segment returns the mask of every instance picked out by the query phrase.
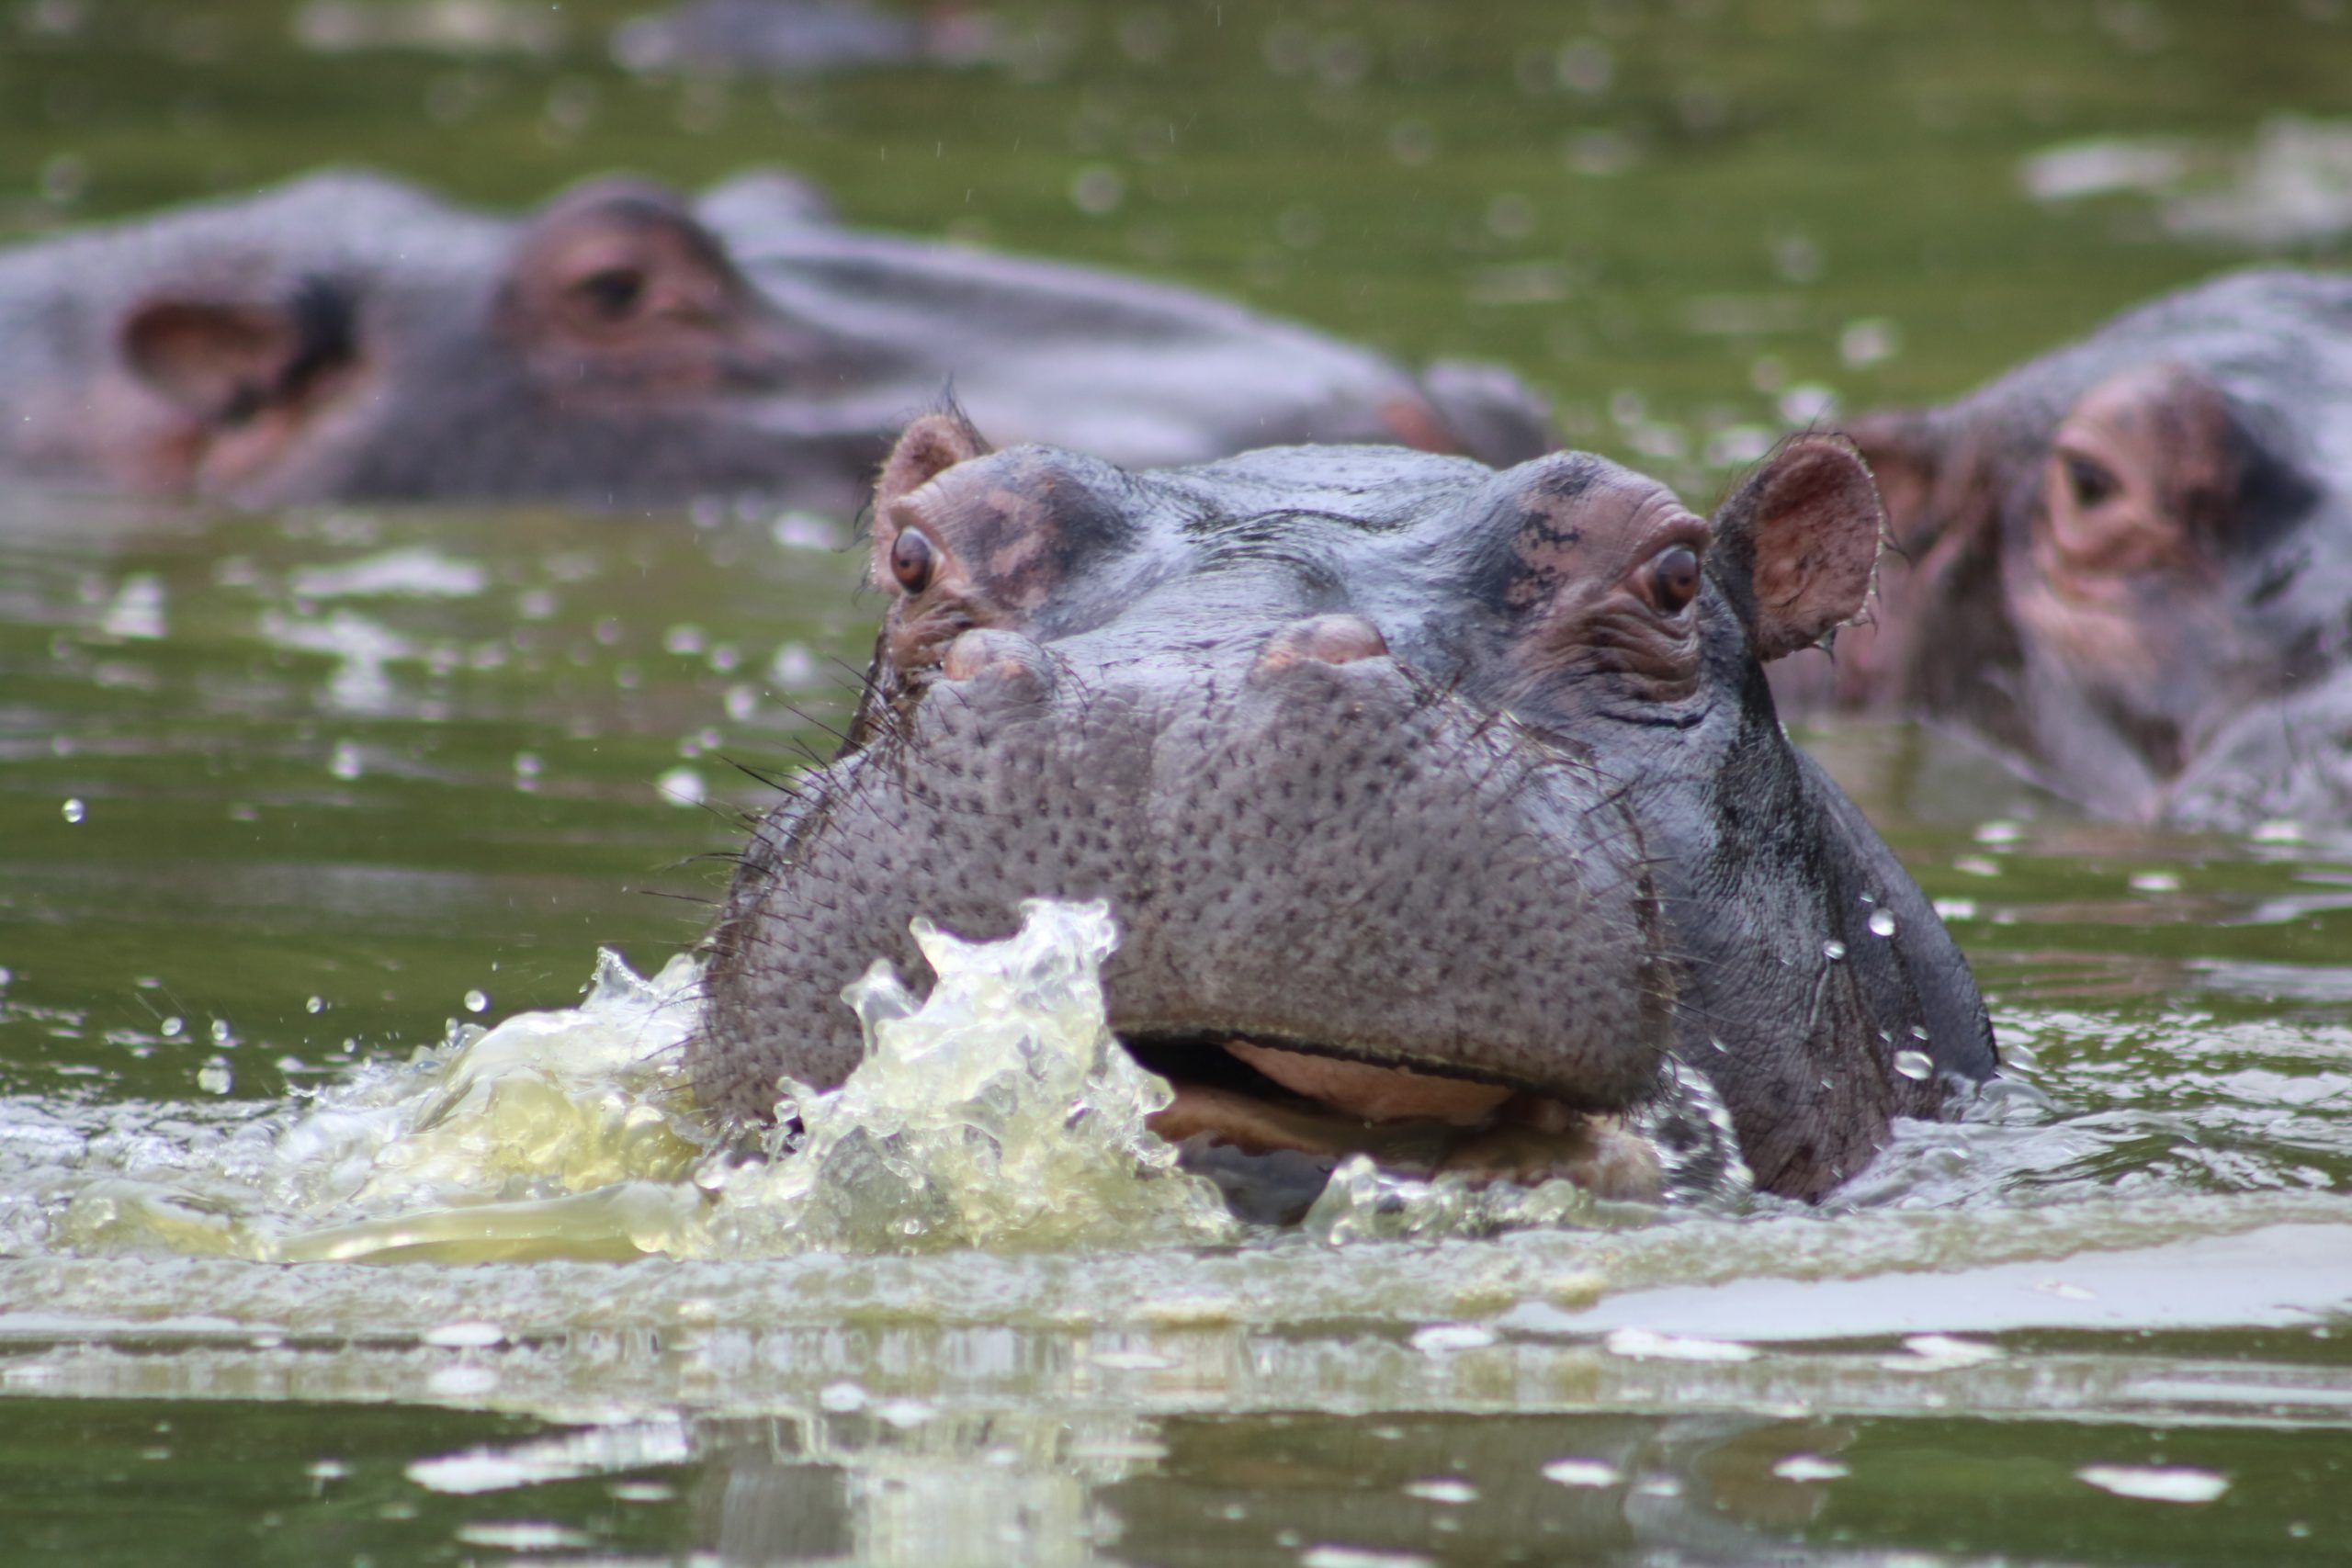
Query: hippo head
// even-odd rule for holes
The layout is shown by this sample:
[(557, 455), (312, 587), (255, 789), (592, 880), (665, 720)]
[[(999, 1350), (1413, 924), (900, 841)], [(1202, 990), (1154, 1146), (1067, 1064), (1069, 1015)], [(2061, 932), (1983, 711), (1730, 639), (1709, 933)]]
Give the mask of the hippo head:
[[(824, 372), (813, 335), (783, 321), (736, 267), (726, 246), (680, 197), (639, 181), (605, 180), (571, 190), (521, 223), (462, 211), (393, 181), (340, 174), (314, 176), (260, 197), (50, 241), (0, 256), (0, 340), (17, 352), (0, 393), (0, 468), (50, 484), (271, 504), (334, 496), (577, 499), (609, 503), (757, 486), (773, 479), (790, 428), (775, 416), (776, 395), (790, 380)], [(871, 463), (887, 446), (872, 435), (843, 460)]]
[(2278, 715), (2278, 705), (2341, 669), (2352, 630), (2352, 512), (2332, 483), (2352, 451), (2352, 283), (2275, 273), (2227, 278), (2125, 316), (2083, 344), (2032, 364), (1945, 410), (1867, 417), (1851, 430), (1878, 476), (1902, 561), (1883, 575), (1881, 624), (1839, 644), (1838, 665), (1792, 670), (1783, 697), (1831, 695), (1847, 705), (1906, 707), (1962, 721), (2020, 759), (2030, 773), (2108, 816), (2194, 819), (2213, 815), (2216, 767), (2267, 769), (2248, 753), (2247, 714)]
[(195, 207), (0, 253), (0, 477), (43, 485), (273, 504), (326, 499), (556, 501), (612, 508), (749, 493), (850, 512), (899, 428), (949, 385), (998, 427), (1144, 464), (1198, 460), (1278, 441), (1394, 441), (1510, 460), (1549, 448), (1542, 403), (1503, 371), (1441, 363), (1418, 378), (1378, 354), (1191, 291), (1067, 265), (859, 232), (831, 223), (802, 183), (770, 170), (738, 176), (693, 202), (646, 182), (607, 178), (573, 189), (522, 220), (468, 211), (392, 181), (351, 173), (318, 175), (243, 200)]
[(1879, 545), (1880, 507), (1851, 447), (1826, 437), (1787, 446), (1708, 525), (1655, 482), (1591, 456), (1560, 453), (1506, 470), (1391, 448), (1278, 447), (1198, 468), (1136, 474), (1050, 447), (989, 451), (960, 416), (936, 415), (910, 428), (883, 470), (874, 508), (872, 580), (889, 598), (866, 690), (840, 756), (800, 777), (756, 830), (712, 938), (707, 1008), (687, 1062), (705, 1105), (745, 1122), (771, 1113), (779, 1076), (830, 1088), (859, 1060), (860, 1030), (839, 992), (878, 955), (920, 976), (908, 923), (919, 914), (972, 940), (1009, 935), (1027, 897), (1107, 898), (1123, 937), (1104, 976), (1112, 1026), (1130, 1050), (1181, 1087), (1163, 1132), (1245, 1147), (1381, 1150), (1401, 1122), (1439, 1130), (1426, 1163), (1491, 1166), (1503, 1130), (1573, 1138), (1658, 1092), (1669, 1062), (1713, 1079), (1759, 1183), (1815, 1195), (1860, 1168), (1897, 1115), (1932, 1111), (1946, 1070), (1980, 1077), (1992, 1067), (1989, 1029), (1964, 965), (1915, 886), (1840, 794), (1785, 741), (1759, 664), (1811, 644), (1861, 604)]

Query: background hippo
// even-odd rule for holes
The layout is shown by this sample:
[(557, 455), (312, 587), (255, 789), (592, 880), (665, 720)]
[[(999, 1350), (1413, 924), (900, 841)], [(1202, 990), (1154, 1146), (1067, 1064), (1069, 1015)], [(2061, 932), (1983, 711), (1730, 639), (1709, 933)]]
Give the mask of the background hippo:
[(2031, 773), (2104, 815), (2233, 828), (2282, 816), (2317, 823), (2352, 821), (2352, 681), (2344, 677), (2352, 618), (2352, 278), (2268, 271), (2224, 277), (2129, 312), (2080, 344), (2036, 361), (1942, 410), (1874, 416), (1852, 426), (1884, 493), (1899, 553), (1883, 570), (1880, 623), (1840, 638), (1834, 665), (1814, 657), (1783, 667), (1783, 701), (1917, 712), (1959, 722), (2020, 759)]
[(1144, 474), (1035, 446), (989, 454), (960, 419), (935, 415), (912, 426), (885, 468), (875, 513), (873, 581), (891, 596), (865, 700), (840, 758), (800, 778), (755, 833), (713, 938), (707, 1011), (688, 1064), (705, 1104), (747, 1121), (768, 1113), (779, 1074), (830, 1087), (858, 1059), (859, 1031), (837, 995), (877, 953), (920, 976), (906, 925), (920, 913), (967, 937), (1005, 935), (1027, 896), (1107, 897), (1125, 935), (1106, 976), (1114, 1026), (1134, 1051), (1182, 1083), (1178, 1129), (1280, 1145), (1265, 1121), (1334, 1106), (1352, 1119), (1452, 1122), (1474, 1142), (1508, 1122), (1558, 1134), (1657, 1093), (1669, 1061), (1714, 1080), (1760, 1186), (1815, 1197), (1861, 1168), (1896, 1117), (1933, 1111), (1948, 1072), (1982, 1078), (1995, 1066), (1988, 1021), (1965, 964), (1917, 888), (1853, 807), (1781, 733), (1760, 663), (1808, 646), (1861, 605), (1879, 543), (1880, 506), (1852, 448), (1826, 438), (1787, 446), (1707, 525), (1657, 483), (1590, 455), (1561, 454), (1506, 470), (1394, 449), (1280, 448), (1195, 468)]
[(1518, 459), (1547, 446), (1541, 409), (1506, 375), (1455, 367), (1421, 382), (1379, 355), (1196, 293), (1089, 270), (846, 231), (831, 223), (804, 185), (770, 174), (730, 182), (693, 205), (654, 186), (614, 180), (581, 186), (525, 220), (463, 211), (406, 185), (367, 175), (329, 173), (264, 194), (26, 245), (0, 258), (0, 477), (66, 487), (205, 496), (257, 505), (334, 497), (560, 500), (611, 507), (750, 490), (840, 508), (855, 504), (894, 432), (951, 383), (965, 404), (1002, 429), (1133, 463), (1189, 462), (1279, 440), (1396, 441)]
[(760, 73), (791, 77), (887, 66), (976, 64), (1001, 51), (999, 28), (989, 17), (956, 5), (933, 6), (920, 14), (881, 9), (856, 0), (685, 0), (677, 6), (623, 23), (612, 33), (611, 52), (616, 62), (632, 71), (678, 70), (720, 75)]

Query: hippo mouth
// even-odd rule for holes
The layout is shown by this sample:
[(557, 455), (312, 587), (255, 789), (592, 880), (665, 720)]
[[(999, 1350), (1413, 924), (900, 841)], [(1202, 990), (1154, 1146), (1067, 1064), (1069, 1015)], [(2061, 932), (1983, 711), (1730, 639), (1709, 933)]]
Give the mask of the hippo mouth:
[(1656, 1148), (1614, 1115), (1581, 1111), (1525, 1088), (1475, 1077), (1365, 1064), (1300, 1042), (1275, 1045), (1240, 1035), (1172, 1035), (1120, 1036), (1131, 1056), (1171, 1083), (1175, 1100), (1150, 1119), (1151, 1129), (1226, 1183), (1239, 1156), (1302, 1157), (1325, 1169), (1360, 1153), (1393, 1174), (1420, 1178), (1456, 1173), (1477, 1184), (1505, 1179), (1525, 1185), (1563, 1178), (1603, 1198), (1656, 1201), (1663, 1178)]

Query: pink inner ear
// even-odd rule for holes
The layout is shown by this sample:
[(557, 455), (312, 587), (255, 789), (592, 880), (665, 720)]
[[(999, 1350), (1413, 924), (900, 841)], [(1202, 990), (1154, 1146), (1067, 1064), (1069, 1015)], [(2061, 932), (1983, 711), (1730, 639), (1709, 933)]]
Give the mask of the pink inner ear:
[(1832, 628), (1859, 615), (1871, 586), (1883, 531), (1883, 513), (1869, 471), (1853, 447), (1842, 440), (1813, 438), (1790, 444), (1751, 483), (1752, 504), (1747, 531), (1752, 543), (1756, 652), (1768, 660), (1815, 644)]
[(123, 322), (120, 337), (123, 359), (142, 380), (189, 412), (208, 421), (222, 418), (242, 404), (268, 398), (300, 351), (300, 333), (283, 311), (262, 306), (166, 299), (138, 307)]
[(933, 413), (919, 418), (903, 432), (886, 460), (876, 484), (876, 502), (877, 514), (950, 468), (985, 454), (989, 450), (967, 420), (953, 413)]

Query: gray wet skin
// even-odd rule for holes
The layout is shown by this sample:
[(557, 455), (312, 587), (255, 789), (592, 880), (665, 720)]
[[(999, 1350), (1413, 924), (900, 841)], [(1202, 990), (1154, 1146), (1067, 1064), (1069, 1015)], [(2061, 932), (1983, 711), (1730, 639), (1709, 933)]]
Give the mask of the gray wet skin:
[(1863, 418), (1851, 430), (1878, 475), (1898, 549), (1883, 567), (1880, 622), (1839, 637), (1834, 662), (1812, 654), (1774, 672), (1784, 707), (1917, 712), (1968, 728), (2016, 760), (2023, 771), (2106, 817), (2237, 829), (2280, 817), (2323, 826), (2352, 820), (2352, 279), (2290, 271), (2229, 276), (2129, 311), (2081, 343), (2033, 362), (1943, 409)]
[[(1760, 662), (1807, 646), (1860, 607), (1879, 542), (1879, 502), (1850, 446), (1824, 437), (1786, 446), (1708, 525), (1655, 482), (1591, 456), (1562, 453), (1505, 469), (1392, 448), (1280, 448), (1170, 472), (1136, 472), (1037, 446), (989, 453), (963, 421), (939, 414), (913, 425), (886, 466), (874, 507), (874, 581), (889, 598), (866, 695), (839, 758), (797, 778), (755, 831), (710, 942), (707, 1003), (687, 1062), (704, 1104), (746, 1122), (770, 1113), (779, 1075), (830, 1088), (857, 1062), (860, 1032), (839, 991), (880, 955), (915, 982), (927, 974), (906, 930), (919, 913), (969, 939), (1009, 935), (1024, 897), (1108, 898), (1124, 939), (1105, 975), (1114, 1029), (1171, 1077), (1230, 1072), (1226, 1040), (1505, 1086), (1589, 1112), (1623, 1110), (1655, 1092), (1669, 1052), (1715, 1080), (1760, 1186), (1811, 1198), (1861, 1168), (1898, 1116), (1933, 1113), (1947, 1073), (1981, 1079), (1996, 1064), (1986, 1016), (1964, 962), (1914, 884), (1849, 801), (1781, 733)], [(1924, 1050), (1939, 1071), (1915, 1080), (1894, 1062), (1899, 1050)]]
[(807, 185), (774, 172), (739, 177), (693, 203), (652, 185), (613, 179), (578, 187), (522, 220), (466, 210), (386, 177), (341, 172), (306, 177), (250, 198), (192, 207), (0, 251), (0, 477), (14, 484), (268, 505), (327, 499), (549, 501), (616, 508), (750, 491), (814, 507), (854, 508), (896, 432), (952, 386), (961, 403), (1012, 437), (1049, 440), (1135, 465), (1197, 461), (1282, 440), (1398, 442), (1512, 461), (1549, 447), (1542, 405), (1504, 373), (1442, 365), (1419, 378), (1378, 355), (1206, 296), (1092, 270), (860, 232), (833, 223)]

